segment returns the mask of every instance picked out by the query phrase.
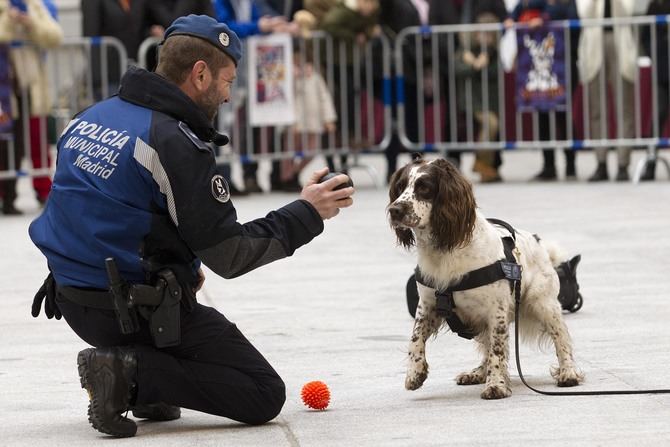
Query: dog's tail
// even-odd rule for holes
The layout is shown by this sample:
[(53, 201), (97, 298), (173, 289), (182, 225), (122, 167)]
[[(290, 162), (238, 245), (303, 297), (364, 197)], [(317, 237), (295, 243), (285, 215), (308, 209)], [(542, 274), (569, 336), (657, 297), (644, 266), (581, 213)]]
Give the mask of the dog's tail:
[(545, 239), (540, 239), (539, 243), (547, 252), (551, 261), (553, 267), (555, 268), (569, 259), (567, 254), (560, 246), (560, 245), (552, 241), (549, 241)]

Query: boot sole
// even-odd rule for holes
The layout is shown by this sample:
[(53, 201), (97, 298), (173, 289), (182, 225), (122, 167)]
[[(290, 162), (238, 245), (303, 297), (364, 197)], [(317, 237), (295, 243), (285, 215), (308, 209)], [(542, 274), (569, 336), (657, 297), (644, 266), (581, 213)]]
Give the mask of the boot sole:
[(135, 427), (130, 431), (122, 431), (116, 430), (105, 421), (100, 418), (100, 413), (99, 409), (105, 404), (98, 401), (98, 397), (92, 392), (91, 379), (89, 375), (90, 367), (90, 360), (95, 351), (95, 348), (88, 348), (78, 353), (77, 361), (81, 387), (87, 391), (89, 397), (88, 416), (88, 420), (95, 429), (103, 433), (116, 437), (130, 437), (135, 436), (137, 428), (133, 421), (122, 417), (121, 421), (127, 421)]

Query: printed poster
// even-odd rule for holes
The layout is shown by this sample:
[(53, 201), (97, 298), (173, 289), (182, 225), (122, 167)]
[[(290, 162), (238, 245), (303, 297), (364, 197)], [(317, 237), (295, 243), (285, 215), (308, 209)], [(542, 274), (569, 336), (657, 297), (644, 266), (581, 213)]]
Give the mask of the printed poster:
[(535, 111), (566, 110), (565, 55), (563, 29), (554, 27), (544, 27), (536, 29), (525, 29), (517, 30), (518, 50), (516, 87), (517, 108), (521, 111)]
[(293, 82), (292, 41), (289, 34), (273, 34), (266, 36), (255, 36), (248, 38), (248, 42), (249, 116), (250, 126), (265, 126), (288, 125), (295, 123)]

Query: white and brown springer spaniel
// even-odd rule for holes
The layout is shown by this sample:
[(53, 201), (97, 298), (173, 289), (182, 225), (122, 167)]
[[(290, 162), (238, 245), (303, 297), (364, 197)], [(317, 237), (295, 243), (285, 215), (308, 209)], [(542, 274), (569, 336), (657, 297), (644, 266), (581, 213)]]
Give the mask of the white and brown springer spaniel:
[[(501, 237), (509, 235), (506, 231), (490, 224), (477, 208), (471, 185), (449, 161), (437, 159), (431, 162), (420, 160), (412, 162), (395, 173), (390, 182), (390, 203), (387, 208), (391, 224), (401, 245), (407, 248), (417, 246), (419, 268), (428, 282), (441, 289), (457, 283), (465, 274), (505, 258)], [(517, 261), (522, 267), (520, 322), (520, 332), (524, 340), (553, 341), (559, 365), (550, 372), (560, 386), (577, 386), (583, 378), (574, 365), (571, 341), (558, 300), (559, 282), (554, 266), (565, 260), (558, 248), (543, 241), (539, 242), (528, 232), (516, 231)], [(508, 368), (510, 323), (514, 321), (515, 302), (508, 280), (501, 280), (484, 286), (454, 293), (455, 312), (465, 324), (479, 334), (474, 338), (483, 356), (481, 364), (471, 371), (458, 375), (456, 381), (459, 385), (486, 384), (481, 396), (485, 399), (497, 399), (511, 396)], [(420, 297), (409, 349), (409, 362), (405, 384), (407, 390), (417, 390), (429, 375), (425, 352), (426, 340), (444, 324), (444, 319), (435, 313), (435, 290), (418, 283)]]

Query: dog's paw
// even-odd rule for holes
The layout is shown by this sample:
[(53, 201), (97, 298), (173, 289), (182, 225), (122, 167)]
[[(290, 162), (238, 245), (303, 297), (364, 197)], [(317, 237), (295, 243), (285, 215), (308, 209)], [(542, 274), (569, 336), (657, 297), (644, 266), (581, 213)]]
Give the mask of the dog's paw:
[(456, 383), (459, 385), (472, 385), (481, 384), (485, 383), (486, 379), (485, 375), (481, 369), (477, 368), (477, 369), (459, 374), (456, 378)]
[(583, 374), (579, 373), (573, 368), (566, 368), (564, 369), (556, 369), (552, 370), (551, 374), (557, 382), (557, 387), (571, 387), (578, 386), (581, 381), (585, 380)]
[(509, 397), (512, 393), (510, 387), (504, 384), (498, 384), (496, 385), (491, 385), (487, 386), (481, 394), (481, 398), (487, 400), (500, 399)]
[(408, 390), (415, 390), (421, 387), (427, 378), (428, 374), (428, 365), (424, 362), (420, 367), (409, 370), (406, 377), (405, 384), (405, 388)]

